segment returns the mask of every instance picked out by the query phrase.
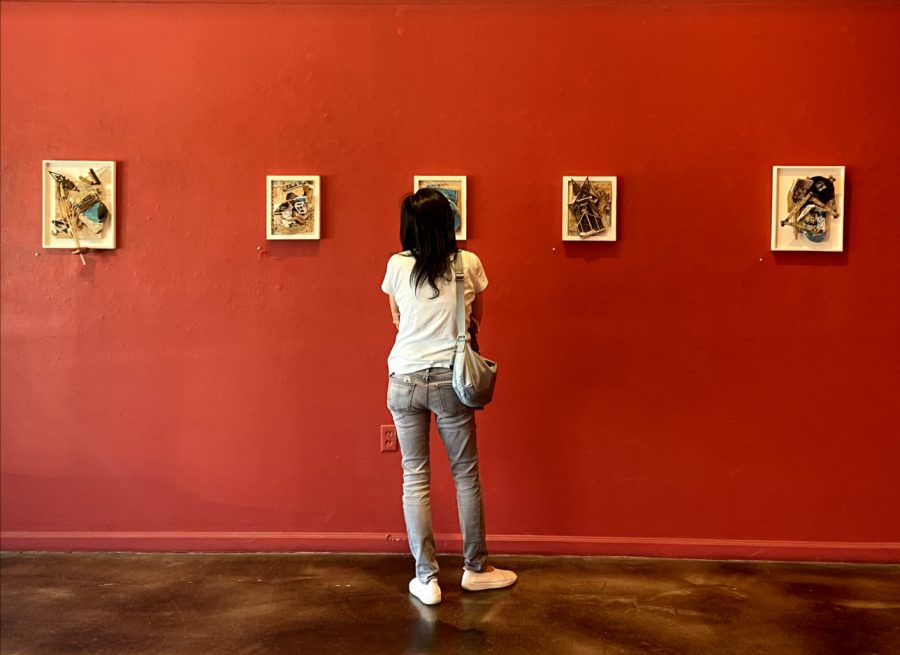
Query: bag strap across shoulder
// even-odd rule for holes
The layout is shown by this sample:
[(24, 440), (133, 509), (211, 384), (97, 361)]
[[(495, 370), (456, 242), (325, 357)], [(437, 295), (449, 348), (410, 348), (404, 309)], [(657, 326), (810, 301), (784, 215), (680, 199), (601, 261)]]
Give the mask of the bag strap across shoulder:
[(455, 260), (456, 299), (457, 337), (457, 352), (464, 348), (466, 343), (465, 306), (464, 271), (463, 252), (458, 250)]

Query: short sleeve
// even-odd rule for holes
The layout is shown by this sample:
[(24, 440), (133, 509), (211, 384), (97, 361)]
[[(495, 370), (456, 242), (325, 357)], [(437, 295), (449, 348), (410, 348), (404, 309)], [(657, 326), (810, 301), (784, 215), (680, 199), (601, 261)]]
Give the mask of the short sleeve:
[(388, 262), (384, 279), (381, 288), (384, 293), (391, 295), (395, 295), (394, 283), (395, 273), (394, 274), (393, 255)]
[(488, 280), (481, 262), (479, 258), (473, 253), (469, 253), (472, 259), (472, 266), (471, 275), (475, 293), (481, 293), (488, 285)]

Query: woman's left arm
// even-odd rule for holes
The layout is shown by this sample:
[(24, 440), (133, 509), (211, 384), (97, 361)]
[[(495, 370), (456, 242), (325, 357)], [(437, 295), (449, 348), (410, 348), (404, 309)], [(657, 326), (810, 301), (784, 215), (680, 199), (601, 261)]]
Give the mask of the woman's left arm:
[(399, 331), (400, 311), (395, 299), (394, 295), (389, 295), (390, 306), (393, 322)]
[(475, 295), (472, 305), (472, 309), (470, 319), (469, 331), (474, 336), (479, 332), (483, 318), (484, 305), (483, 292), (480, 292)]

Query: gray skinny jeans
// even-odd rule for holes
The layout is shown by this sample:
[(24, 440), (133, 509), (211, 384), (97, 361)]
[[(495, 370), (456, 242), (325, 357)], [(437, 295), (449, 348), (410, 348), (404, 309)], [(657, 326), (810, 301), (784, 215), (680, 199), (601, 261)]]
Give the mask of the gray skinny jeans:
[(439, 569), (436, 559), (430, 508), (430, 464), (429, 431), (432, 412), (436, 417), (436, 425), (448, 457), (456, 488), (460, 528), (462, 532), (465, 570), (480, 572), (486, 568), (488, 552), (486, 546), (482, 492), (478, 469), (478, 459), (474, 410), (461, 403), (452, 387), (452, 370), (447, 368), (432, 368), (405, 374), (391, 374), (388, 387), (387, 405), (393, 416), (402, 456), (403, 480), (403, 507), (410, 549), (416, 561), (416, 577), (424, 584), (437, 577)]

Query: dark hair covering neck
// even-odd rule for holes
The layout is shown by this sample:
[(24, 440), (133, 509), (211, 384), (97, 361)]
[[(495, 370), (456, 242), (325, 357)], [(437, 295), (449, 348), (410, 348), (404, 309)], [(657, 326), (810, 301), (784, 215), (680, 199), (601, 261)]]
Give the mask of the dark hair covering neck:
[(432, 298), (436, 298), (441, 292), (436, 282), (440, 279), (450, 280), (452, 271), (451, 256), (459, 251), (456, 240), (454, 213), (451, 203), (441, 192), (434, 189), (425, 188), (405, 197), (401, 205), (400, 238), (403, 249), (410, 252), (415, 261), (410, 277), (410, 283), (416, 290), (426, 279), (433, 290)]

